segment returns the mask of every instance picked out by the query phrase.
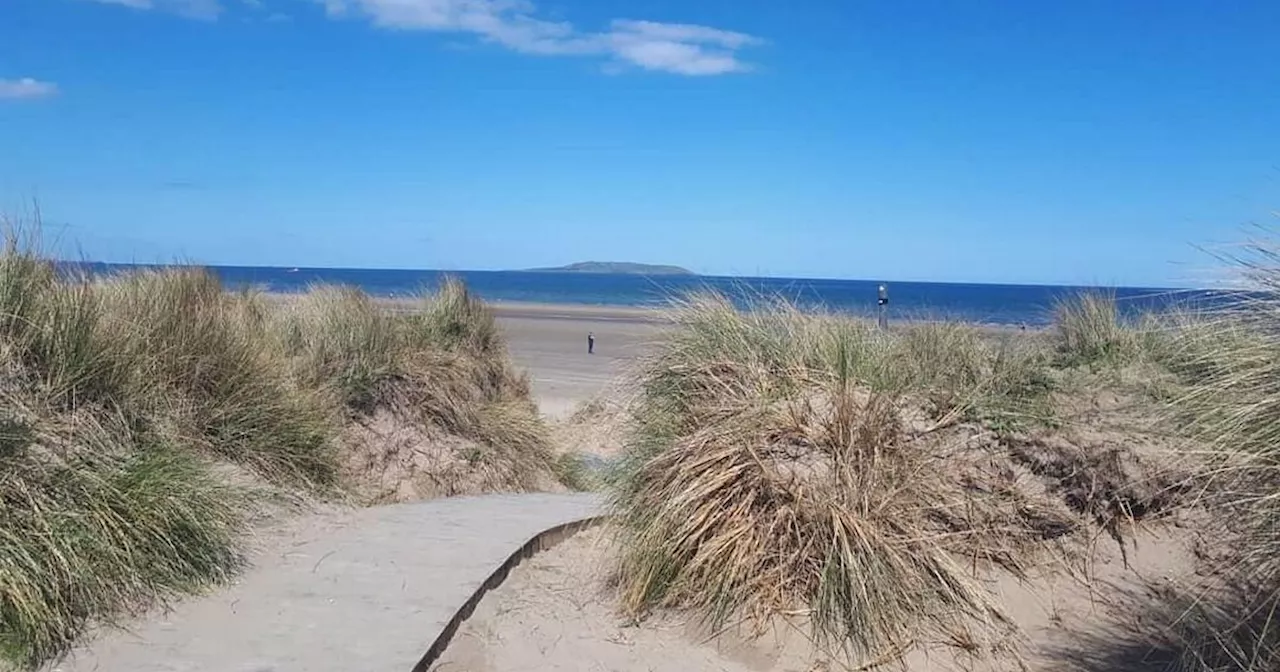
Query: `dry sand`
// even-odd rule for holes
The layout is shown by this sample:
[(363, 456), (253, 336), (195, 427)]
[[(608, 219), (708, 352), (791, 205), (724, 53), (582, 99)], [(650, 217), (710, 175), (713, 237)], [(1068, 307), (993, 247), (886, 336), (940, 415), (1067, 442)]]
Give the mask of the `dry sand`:
[[(687, 670), (718, 670), (728, 672), (802, 672), (843, 669), (837, 659), (823, 654), (808, 643), (803, 624), (753, 640), (732, 629), (714, 637), (696, 624), (669, 613), (635, 625), (618, 616), (608, 581), (607, 533), (592, 529), (518, 566), (501, 587), (488, 594), (433, 669), (443, 672), (607, 671), (626, 672), (683, 672)], [(1173, 531), (1143, 536), (1126, 569), (1114, 548), (1099, 547), (1091, 588), (1078, 578), (1046, 566), (1042, 574), (1025, 583), (1006, 576), (990, 585), (1026, 635), (1023, 662), (1030, 670), (1140, 670), (1159, 661), (1142, 649), (1126, 650), (1126, 623), (1107, 606), (1116, 593), (1142, 589), (1150, 582), (1159, 582), (1187, 561), (1169, 550), (1182, 547)], [(905, 660), (905, 669), (913, 671), (983, 669), (950, 647), (939, 643)], [(993, 663), (991, 669), (1018, 670), (1018, 662), (1010, 659)]]
[(252, 557), (253, 567), (226, 587), (202, 597), (190, 598), (84, 640), (66, 659), (46, 667), (49, 672), (410, 672), (464, 602), (526, 541), (549, 528), (596, 515), (600, 500), (590, 494), (540, 494), (441, 499), (369, 508), (320, 511), (290, 519), (264, 532)]

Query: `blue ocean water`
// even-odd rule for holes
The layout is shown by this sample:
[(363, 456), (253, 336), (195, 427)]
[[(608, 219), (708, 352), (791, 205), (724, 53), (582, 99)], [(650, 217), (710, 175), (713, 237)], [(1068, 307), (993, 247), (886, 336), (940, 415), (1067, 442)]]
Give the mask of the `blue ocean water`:
[[(875, 314), (878, 281), (697, 276), (649, 276), (552, 272), (408, 270), (210, 266), (228, 288), (255, 287), (271, 292), (297, 293), (316, 283), (356, 285), (376, 297), (406, 296), (434, 288), (446, 274), (459, 277), (482, 298), (493, 301), (555, 303), (608, 306), (645, 306), (661, 304), (676, 296), (703, 289), (718, 290), (743, 305), (763, 297), (782, 296), (801, 305), (863, 315)], [(1100, 289), (1112, 293), (1125, 312), (1155, 311), (1204, 293), (1152, 288), (1096, 288), (1063, 286), (898, 282), (888, 282), (891, 314), (897, 319), (952, 319), (997, 325), (1041, 325), (1050, 321), (1054, 302), (1080, 292)], [(90, 264), (94, 273), (109, 273), (137, 267), (125, 265)]]

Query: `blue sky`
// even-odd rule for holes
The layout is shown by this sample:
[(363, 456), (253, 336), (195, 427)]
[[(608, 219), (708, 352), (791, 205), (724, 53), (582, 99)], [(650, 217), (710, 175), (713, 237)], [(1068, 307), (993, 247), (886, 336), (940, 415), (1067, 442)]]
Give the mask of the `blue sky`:
[(1183, 285), (1204, 283), (1213, 261), (1196, 247), (1236, 240), (1247, 223), (1271, 223), (1280, 196), (1280, 2), (1174, 0), (991, 1), (725, 0), (4, 0), (0, 7), (0, 211), (21, 216), (35, 197), (59, 245), (108, 261), (194, 260), (204, 263), (504, 270), (592, 259), (676, 263), (706, 273), (991, 282)]

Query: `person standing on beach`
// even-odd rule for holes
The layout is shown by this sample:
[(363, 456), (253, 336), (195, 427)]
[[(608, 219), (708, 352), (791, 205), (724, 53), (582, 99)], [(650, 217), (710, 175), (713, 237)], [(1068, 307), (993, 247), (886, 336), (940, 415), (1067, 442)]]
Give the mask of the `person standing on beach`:
[(594, 346), (595, 340), (593, 332), (589, 332), (587, 336), (587, 340), (588, 352), (589, 355), (594, 353)]

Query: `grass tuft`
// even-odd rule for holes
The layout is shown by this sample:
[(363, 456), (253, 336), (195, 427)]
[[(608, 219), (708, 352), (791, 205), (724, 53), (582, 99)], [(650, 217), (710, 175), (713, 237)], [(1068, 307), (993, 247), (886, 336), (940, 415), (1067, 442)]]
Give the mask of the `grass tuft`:
[(1280, 669), (1280, 634), (1274, 621), (1280, 606), (1280, 318), (1280, 253), (1274, 241), (1260, 240), (1248, 245), (1242, 254), (1229, 259), (1256, 292), (1241, 295), (1235, 304), (1182, 319), (1165, 346), (1165, 360), (1179, 377), (1180, 389), (1169, 401), (1176, 423), (1205, 447), (1196, 455), (1201, 465), (1197, 481), (1205, 485), (1205, 499), (1231, 535), (1230, 541), (1219, 544), (1206, 572), (1210, 578), (1197, 594), (1176, 597), (1188, 605), (1176, 613), (1177, 620), (1170, 631), (1178, 636), (1178, 669), (1265, 671)]
[(892, 364), (900, 373), (899, 389), (924, 395), (933, 414), (943, 422), (967, 421), (980, 423), (1002, 430), (1051, 423), (1055, 418), (1049, 395), (1056, 385), (1049, 373), (1049, 358), (1039, 343), (1026, 336), (984, 334), (971, 325), (956, 323), (926, 323), (907, 327), (894, 344)]
[(0, 509), (0, 606), (0, 657), (30, 668), (64, 651), (93, 618), (129, 611), (174, 593), (192, 591), (226, 579), (240, 564), (237, 540), (245, 515), (246, 493), (221, 481), (200, 457), (135, 429), (127, 418), (115, 413), (66, 412), (43, 404), (28, 390), (8, 386), (0, 394), (4, 409), (0, 424), (0, 491), (5, 503)]
[(505, 344), (491, 309), (469, 291), (463, 282), (455, 277), (446, 277), (436, 292), (425, 297), (421, 311), (417, 317), (417, 334), (427, 342), (451, 350), (460, 350), (479, 355), (505, 354)]
[[(925, 326), (902, 337), (887, 335), (860, 322), (802, 312), (786, 302), (771, 302), (743, 312), (721, 296), (703, 294), (687, 298), (672, 315), (675, 325), (642, 368), (634, 431), (623, 459), (609, 481), (621, 552), (618, 571), (623, 607), (637, 618), (660, 607), (689, 607), (715, 628), (743, 618), (760, 625), (779, 615), (806, 613), (820, 642), (843, 649), (859, 661), (903, 650), (932, 635), (975, 640), (1003, 632), (1003, 619), (984, 591), (953, 558), (952, 536), (939, 530), (937, 520), (958, 518), (969, 504), (945, 467), (918, 437), (956, 419), (959, 409), (979, 408), (995, 395), (1012, 394), (1007, 368), (1031, 371), (1030, 359), (1011, 366), (1001, 353), (959, 327)], [(925, 390), (950, 401), (923, 427), (916, 421), (911, 399)]]
[(302, 386), (312, 388), (328, 388), (334, 391), (342, 405), (366, 413), (387, 401), (387, 384), (400, 376), (403, 357), (400, 331), (395, 317), (374, 303), (368, 295), (354, 288), (335, 286), (316, 286), (280, 310), (272, 326), (287, 356), (293, 359), (295, 372)]
[(1123, 321), (1114, 295), (1102, 292), (1084, 292), (1058, 301), (1054, 313), (1054, 326), (1058, 353), (1063, 363), (1074, 366), (1121, 365), (1131, 362), (1142, 353), (1142, 336), (1137, 329)]

